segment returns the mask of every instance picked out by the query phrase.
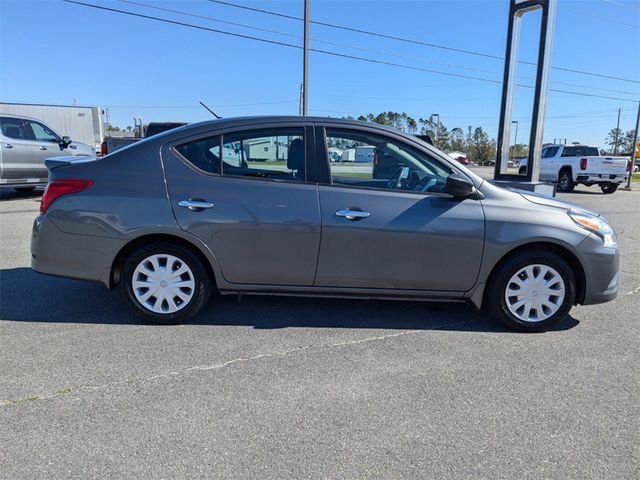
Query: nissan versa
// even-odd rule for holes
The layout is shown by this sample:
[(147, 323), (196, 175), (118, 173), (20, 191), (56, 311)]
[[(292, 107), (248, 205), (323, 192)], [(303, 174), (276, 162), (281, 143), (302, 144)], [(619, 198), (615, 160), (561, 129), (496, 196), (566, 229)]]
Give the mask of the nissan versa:
[[(201, 311), (215, 288), (222, 294), (266, 294), (470, 302), (510, 328), (541, 332), (562, 320), (574, 304), (595, 304), (615, 299), (618, 289), (618, 253), (615, 232), (602, 216), (551, 198), (495, 186), (425, 142), (392, 129), (358, 121), (302, 117), (249, 117), (217, 120), (182, 127), (142, 141), (100, 159), (48, 158), (49, 182), (33, 227), (31, 248), (33, 269), (42, 273), (102, 282), (108, 288), (120, 287), (132, 308), (148, 321), (171, 324), (184, 321)], [(377, 170), (376, 162), (392, 156), (397, 169)], [(345, 162), (367, 148), (369, 163)]]

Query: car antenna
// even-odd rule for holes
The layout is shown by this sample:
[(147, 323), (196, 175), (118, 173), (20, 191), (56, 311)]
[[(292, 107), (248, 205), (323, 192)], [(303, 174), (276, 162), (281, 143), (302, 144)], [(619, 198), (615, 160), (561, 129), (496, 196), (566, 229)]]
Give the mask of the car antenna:
[(199, 103), (207, 110), (217, 119), (223, 118), (222, 117), (218, 115), (213, 111), (206, 105), (201, 101)]

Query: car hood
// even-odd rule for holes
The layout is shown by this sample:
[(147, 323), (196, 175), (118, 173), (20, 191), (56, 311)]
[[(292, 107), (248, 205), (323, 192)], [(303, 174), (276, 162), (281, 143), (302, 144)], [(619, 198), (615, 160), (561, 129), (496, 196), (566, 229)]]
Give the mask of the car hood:
[(532, 192), (515, 189), (511, 189), (515, 192), (521, 195), (526, 200), (532, 203), (545, 206), (567, 210), (572, 209), (577, 210), (591, 214), (591, 215), (600, 216), (600, 214), (584, 207), (567, 201), (559, 200), (556, 198)]

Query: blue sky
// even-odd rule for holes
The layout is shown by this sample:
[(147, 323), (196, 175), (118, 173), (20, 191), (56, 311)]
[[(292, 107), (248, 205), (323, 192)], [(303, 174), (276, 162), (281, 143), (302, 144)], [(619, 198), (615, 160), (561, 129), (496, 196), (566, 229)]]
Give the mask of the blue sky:
[[(57, 1), (0, 0), (0, 99), (4, 101), (61, 104), (96, 105), (108, 108), (111, 122), (122, 127), (133, 124), (132, 116), (141, 115), (145, 121), (200, 121), (211, 117), (198, 103), (201, 99), (224, 117), (258, 114), (297, 114), (299, 88), (302, 75), (302, 51), (123, 15)], [(634, 83), (552, 70), (550, 88), (617, 98), (613, 99), (550, 92), (546, 118), (545, 142), (557, 138), (603, 145), (606, 134), (615, 125), (618, 108), (622, 108), (621, 129), (633, 129), (640, 92), (640, 1), (610, 0), (586, 1), (559, 0), (552, 65), (630, 79)], [(501, 88), (498, 84), (335, 57), (311, 52), (309, 60), (309, 114), (327, 116), (346, 116), (393, 110), (419, 117), (437, 112), (447, 128), (481, 126), (492, 136), (496, 136)], [(503, 57), (505, 48), (508, 1), (350, 1), (310, 0), (310, 19)], [(311, 47), (455, 74), (502, 80), (503, 61), (314, 25), (310, 27)], [(213, 3), (206, 0), (186, 1), (135, 0), (136, 2), (279, 32), (283, 35), (148, 8), (121, 1), (80, 0), (89, 3), (171, 19), (217, 29), (301, 45), (302, 23)], [(264, 1), (230, 0), (235, 3), (302, 17), (303, 1)], [(532, 89), (518, 88), (514, 118), (520, 120), (519, 142), (526, 137)], [(520, 58), (534, 61), (536, 14), (525, 18)], [(519, 65), (519, 83), (532, 84), (535, 67)]]

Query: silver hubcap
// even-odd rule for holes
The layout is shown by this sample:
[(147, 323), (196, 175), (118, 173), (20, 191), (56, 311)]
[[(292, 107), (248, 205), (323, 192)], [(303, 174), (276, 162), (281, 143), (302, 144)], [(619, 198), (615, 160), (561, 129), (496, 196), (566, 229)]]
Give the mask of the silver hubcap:
[(505, 301), (510, 312), (519, 319), (526, 322), (540, 322), (554, 315), (559, 309), (565, 299), (565, 286), (562, 278), (556, 270), (546, 265), (536, 264), (524, 267), (511, 277), (507, 284), (505, 292)]
[(167, 254), (157, 254), (148, 257), (139, 263), (132, 276), (132, 287), (134, 295), (138, 302), (147, 309), (155, 313), (166, 314), (177, 312), (186, 306), (194, 295), (195, 285), (193, 273), (186, 263), (174, 256)]

